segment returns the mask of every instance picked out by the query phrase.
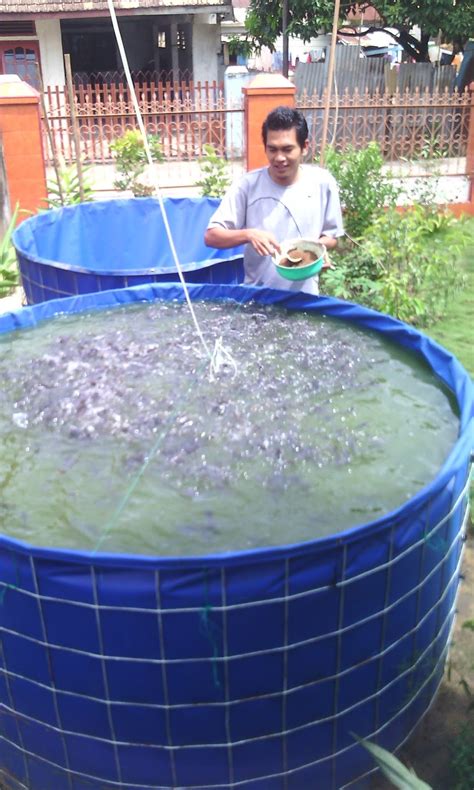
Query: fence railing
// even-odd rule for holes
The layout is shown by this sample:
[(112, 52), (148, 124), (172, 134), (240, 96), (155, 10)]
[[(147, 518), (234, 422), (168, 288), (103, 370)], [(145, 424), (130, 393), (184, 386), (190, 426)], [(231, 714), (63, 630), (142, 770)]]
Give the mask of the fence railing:
[[(427, 92), (356, 92), (333, 93), (330, 106), (329, 141), (340, 151), (350, 145), (360, 149), (372, 140), (378, 141), (386, 161), (427, 160), (465, 157), (468, 137), (471, 100), (469, 93)], [(136, 83), (135, 90), (148, 132), (159, 136), (165, 159), (169, 162), (195, 161), (203, 156), (205, 143), (211, 144), (220, 155), (232, 160), (243, 157), (243, 109), (239, 99), (232, 103), (224, 97), (223, 87), (216, 83), (183, 83)], [(86, 162), (98, 164), (112, 162), (110, 143), (129, 129), (136, 128), (136, 118), (127, 86), (123, 84), (89, 84), (75, 86), (75, 104), (81, 140), (81, 155)], [(68, 163), (74, 161), (75, 155), (70, 109), (64, 87), (49, 88), (45, 95), (45, 106), (55, 151)], [(310, 131), (310, 159), (318, 157), (324, 116), (325, 95), (301, 93), (296, 99), (297, 106), (305, 113)], [(44, 130), (44, 148), (48, 163), (52, 163), (51, 141)]]
[[(427, 91), (407, 93), (353, 93), (345, 92), (341, 95), (333, 94), (331, 100), (329, 123), (329, 141), (338, 150), (342, 151), (350, 145), (357, 149), (365, 147), (371, 140), (376, 140), (380, 145), (385, 159), (389, 161), (410, 160), (427, 160), (466, 156), (471, 102), (470, 93), (431, 92)], [(319, 143), (321, 139), (326, 96), (317, 94), (310, 95), (303, 94), (297, 97), (297, 106), (303, 111), (308, 122), (311, 144), (310, 157), (319, 156)]]
[[(141, 85), (152, 83), (156, 84), (160, 83), (189, 83), (194, 81), (192, 70), (188, 69), (166, 70), (131, 70), (132, 81)], [(123, 70), (111, 70), (92, 72), (79, 71), (75, 70), (73, 74), (73, 81), (75, 85), (89, 85), (96, 86), (125, 84), (126, 80), (125, 74)]]
[[(159, 136), (164, 156), (168, 160), (194, 160), (203, 156), (205, 144), (211, 144), (221, 156), (241, 153), (241, 132), (240, 141), (229, 141), (229, 130), (239, 126), (239, 118), (230, 118), (231, 114), (239, 117), (242, 126), (242, 108), (240, 103), (229, 104), (224, 97), (222, 85), (215, 82), (150, 83), (135, 83), (135, 91), (148, 133)], [(127, 86), (122, 83), (76, 85), (74, 91), (76, 115), (80, 134), (82, 158), (88, 163), (105, 163), (111, 161), (110, 142), (137, 126), (134, 108)], [(74, 161), (75, 155), (70, 107), (65, 86), (48, 87), (45, 93), (45, 109), (55, 151), (67, 164)], [(52, 163), (53, 155), (50, 137), (44, 129), (44, 148), (48, 163)]]

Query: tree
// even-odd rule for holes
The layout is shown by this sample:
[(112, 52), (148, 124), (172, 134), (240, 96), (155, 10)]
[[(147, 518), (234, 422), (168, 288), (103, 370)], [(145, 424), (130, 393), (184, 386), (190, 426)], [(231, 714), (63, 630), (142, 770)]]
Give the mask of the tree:
[[(440, 32), (445, 42), (463, 43), (474, 34), (474, 0), (421, 0), (417, 2), (410, 0), (373, 0), (372, 4), (368, 2), (342, 6), (342, 13), (346, 14), (351, 10), (359, 14), (371, 6), (376, 9), (382, 21), (383, 27), (366, 27), (359, 33), (354, 31), (350, 34), (356, 36), (364, 35), (369, 32), (384, 30), (392, 36), (395, 42), (401, 45), (406, 53), (418, 62), (428, 61), (428, 42)], [(334, 5), (326, 0), (290, 0), (288, 34), (308, 41), (322, 32), (331, 31)], [(266, 45), (273, 51), (276, 39), (281, 33), (281, 0), (251, 0), (246, 21), (247, 36), (257, 50)], [(420, 29), (422, 34), (418, 38), (409, 32), (416, 24)], [(347, 25), (347, 18), (340, 18), (340, 26)], [(395, 27), (396, 33), (386, 30)]]

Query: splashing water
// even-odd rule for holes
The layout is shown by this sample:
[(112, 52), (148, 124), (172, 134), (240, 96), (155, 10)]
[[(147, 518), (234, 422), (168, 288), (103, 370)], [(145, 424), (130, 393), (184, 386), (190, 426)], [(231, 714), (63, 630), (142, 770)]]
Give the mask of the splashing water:
[[(181, 304), (157, 303), (88, 315), (58, 318), (34, 330), (2, 336), (0, 343), (0, 435), (4, 449), (0, 461), (0, 496), (4, 531), (37, 544), (91, 549), (100, 542), (100, 550), (183, 555), (233, 550), (313, 539), (370, 520), (402, 504), (433, 478), (457, 437), (458, 423), (452, 400), (425, 364), (415, 356), (373, 335), (333, 320), (253, 305), (194, 304), (201, 327), (230, 343), (237, 367), (224, 365), (217, 379), (209, 380), (207, 364)], [(123, 493), (146, 463), (146, 470), (111, 532), (103, 533)]]

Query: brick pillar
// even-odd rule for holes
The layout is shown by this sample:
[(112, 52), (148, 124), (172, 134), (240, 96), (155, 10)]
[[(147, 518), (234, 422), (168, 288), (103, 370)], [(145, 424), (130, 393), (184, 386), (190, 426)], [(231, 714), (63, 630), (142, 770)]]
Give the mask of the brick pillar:
[[(47, 196), (45, 166), (43, 154), (38, 92), (14, 75), (5, 75), (0, 80), (0, 132), (3, 142), (4, 157), (11, 211), (18, 201), (20, 208), (35, 212), (41, 207), (46, 208), (44, 200)], [(22, 214), (21, 219), (27, 218)]]
[(246, 167), (248, 171), (267, 165), (267, 160), (262, 141), (261, 132), (262, 124), (269, 112), (277, 106), (284, 105), (295, 107), (295, 87), (289, 80), (278, 74), (260, 74), (242, 90), (244, 94), (244, 117), (246, 156)]

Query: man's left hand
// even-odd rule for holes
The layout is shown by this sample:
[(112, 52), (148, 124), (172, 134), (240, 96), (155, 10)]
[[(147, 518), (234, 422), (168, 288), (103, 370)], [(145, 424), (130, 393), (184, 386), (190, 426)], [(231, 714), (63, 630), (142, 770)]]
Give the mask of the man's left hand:
[(323, 265), (322, 268), (323, 271), (328, 269), (332, 269), (333, 271), (336, 267), (331, 260), (328, 253), (327, 248), (325, 248)]

